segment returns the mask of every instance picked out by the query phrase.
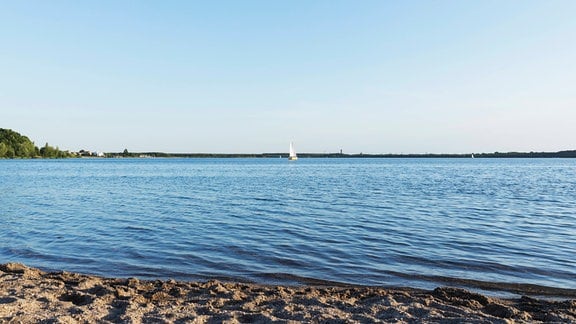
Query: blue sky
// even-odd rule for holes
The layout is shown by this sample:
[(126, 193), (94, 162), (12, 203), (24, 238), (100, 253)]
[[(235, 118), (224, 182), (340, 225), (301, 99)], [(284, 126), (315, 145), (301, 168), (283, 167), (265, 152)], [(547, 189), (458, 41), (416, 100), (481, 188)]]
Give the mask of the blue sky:
[(230, 1), (0, 1), (0, 127), (13, 129), (29, 136), (38, 146), (47, 142), (67, 150), (199, 152), (252, 153), (287, 151), (289, 141), (294, 141), (299, 152), (398, 153), (454, 153), (508, 151), (551, 151), (576, 149), (576, 1), (487, 0), (479, 1), (416, 1), (354, 0)]

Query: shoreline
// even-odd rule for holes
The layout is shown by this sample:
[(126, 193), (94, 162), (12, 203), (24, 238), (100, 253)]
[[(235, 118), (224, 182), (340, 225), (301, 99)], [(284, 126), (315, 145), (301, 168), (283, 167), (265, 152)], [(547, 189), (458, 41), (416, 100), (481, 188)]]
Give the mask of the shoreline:
[(256, 322), (368, 322), (428, 322), (451, 321), (482, 322), (576, 322), (576, 300), (551, 301), (523, 296), (518, 298), (494, 298), (459, 288), (442, 287), (431, 290), (400, 288), (356, 286), (306, 285), (301, 286), (271, 285), (218, 281), (192, 282), (169, 280), (149, 280), (108, 278), (65, 272), (46, 272), (17, 263), (0, 264), (0, 322), (38, 322), (43, 321), (64, 323), (81, 322), (129, 322), (133, 323), (152, 322), (224, 322), (233, 323)]
[[(576, 158), (576, 150), (564, 150), (566, 151), (548, 152), (495, 152), (491, 153), (485, 152), (457, 153), (326, 153), (304, 152), (298, 153), (298, 158), (337, 158), (341, 159), (354, 158), (383, 159), (414, 158), (460, 158), (464, 159), (473, 158)], [(100, 157), (111, 158), (277, 158), (288, 159), (289, 154), (286, 152), (244, 153), (181, 153), (159, 152), (135, 152), (126, 154), (111, 152), (106, 152)]]

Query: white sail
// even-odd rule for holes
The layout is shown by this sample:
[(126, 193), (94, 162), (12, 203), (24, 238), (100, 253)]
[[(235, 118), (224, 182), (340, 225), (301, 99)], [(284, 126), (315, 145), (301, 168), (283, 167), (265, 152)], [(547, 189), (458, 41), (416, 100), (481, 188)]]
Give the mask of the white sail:
[(289, 158), (287, 159), (292, 160), (297, 160), (297, 156), (295, 151), (293, 143), (291, 141), (290, 145)]

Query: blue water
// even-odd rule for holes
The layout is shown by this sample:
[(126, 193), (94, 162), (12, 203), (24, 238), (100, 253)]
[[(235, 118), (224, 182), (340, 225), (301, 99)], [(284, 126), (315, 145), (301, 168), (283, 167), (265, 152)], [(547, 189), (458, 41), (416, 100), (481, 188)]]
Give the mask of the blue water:
[(383, 286), (408, 286), (429, 288), (448, 283), (464, 283), (468, 280), (527, 284), (576, 289), (576, 160), (566, 159), (300, 159), (296, 163), (270, 158), (266, 159), (80, 159), (58, 160), (0, 160), (0, 263), (18, 262), (48, 270), (63, 270), (108, 276), (194, 280), (216, 278), (264, 283), (285, 283), (322, 281)]

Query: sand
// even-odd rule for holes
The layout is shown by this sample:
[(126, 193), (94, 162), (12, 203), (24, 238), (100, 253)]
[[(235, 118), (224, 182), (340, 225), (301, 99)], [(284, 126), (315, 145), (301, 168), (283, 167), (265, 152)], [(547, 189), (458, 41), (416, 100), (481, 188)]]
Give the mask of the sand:
[(455, 323), (576, 322), (576, 300), (550, 301), (524, 297), (513, 299), (498, 299), (456, 288), (438, 288), (432, 291), (404, 288), (301, 286), (279, 286), (213, 281), (204, 282), (152, 281), (108, 278), (64, 272), (45, 272), (16, 263), (0, 264), (0, 323), (92, 323), (96, 322), (151, 323), (271, 323), (305, 322), (310, 323), (432, 322)]

